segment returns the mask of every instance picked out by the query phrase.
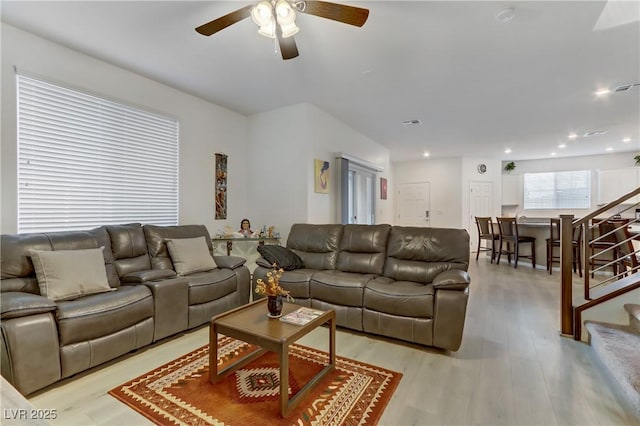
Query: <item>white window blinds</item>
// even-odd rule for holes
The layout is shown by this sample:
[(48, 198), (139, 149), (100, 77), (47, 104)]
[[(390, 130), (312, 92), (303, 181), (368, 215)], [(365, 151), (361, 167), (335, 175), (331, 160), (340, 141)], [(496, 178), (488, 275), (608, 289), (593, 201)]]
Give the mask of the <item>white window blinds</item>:
[(178, 221), (178, 121), (22, 75), (17, 75), (18, 121), (18, 232), (28, 232), (85, 229), (101, 225), (135, 222), (174, 226)]
[(591, 191), (591, 174), (589, 170), (583, 171), (552, 172), (540, 173), (524, 173), (524, 209), (587, 209), (591, 207), (590, 199)]

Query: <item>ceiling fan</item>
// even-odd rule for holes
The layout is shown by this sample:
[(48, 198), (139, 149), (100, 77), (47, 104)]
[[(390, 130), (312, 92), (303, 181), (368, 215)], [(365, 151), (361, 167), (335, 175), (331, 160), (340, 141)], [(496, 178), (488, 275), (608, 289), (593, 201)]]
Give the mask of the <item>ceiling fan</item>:
[(368, 9), (322, 1), (272, 0), (263, 0), (254, 5), (249, 5), (197, 27), (196, 31), (202, 35), (209, 36), (225, 28), (250, 16), (256, 24), (260, 27), (258, 31), (261, 35), (278, 40), (282, 57), (285, 60), (296, 58), (299, 54), (295, 41), (293, 37), (299, 30), (295, 23), (296, 12), (313, 15), (356, 26), (362, 27), (370, 14)]

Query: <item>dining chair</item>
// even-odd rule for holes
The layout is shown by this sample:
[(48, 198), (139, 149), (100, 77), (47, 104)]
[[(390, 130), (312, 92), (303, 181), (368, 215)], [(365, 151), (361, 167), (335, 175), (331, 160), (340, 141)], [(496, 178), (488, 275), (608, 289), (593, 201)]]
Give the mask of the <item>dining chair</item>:
[[(514, 255), (514, 268), (517, 268), (518, 260), (520, 258), (526, 258), (531, 259), (533, 268), (535, 268), (535, 237), (519, 235), (518, 225), (515, 217), (499, 217), (497, 218), (499, 229), (499, 245), (497, 261), (498, 265), (502, 254), (507, 254), (508, 262), (511, 263), (511, 255)], [(531, 243), (531, 255), (524, 255), (520, 254), (520, 243)]]
[[(477, 226), (478, 234), (478, 248), (476, 256), (476, 260), (478, 260), (480, 251), (484, 252), (489, 251), (491, 252), (491, 262), (492, 264), (496, 256), (496, 243), (499, 239), (499, 234), (494, 233), (493, 223), (491, 217), (477, 217), (476, 215), (475, 220)], [(483, 240), (492, 242), (490, 247), (482, 247), (482, 242)]]

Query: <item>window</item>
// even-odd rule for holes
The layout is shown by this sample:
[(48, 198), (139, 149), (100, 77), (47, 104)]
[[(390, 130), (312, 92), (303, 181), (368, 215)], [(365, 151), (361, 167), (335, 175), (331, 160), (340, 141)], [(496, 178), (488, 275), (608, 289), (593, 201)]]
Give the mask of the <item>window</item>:
[(28, 232), (85, 229), (101, 225), (137, 222), (164, 225), (176, 225), (178, 221), (178, 124), (176, 120), (22, 75), (17, 75), (18, 121), (18, 232)]
[(591, 207), (590, 195), (591, 195), (591, 172), (587, 170), (585, 171), (551, 172), (543, 173), (524, 173), (524, 209), (587, 209)]

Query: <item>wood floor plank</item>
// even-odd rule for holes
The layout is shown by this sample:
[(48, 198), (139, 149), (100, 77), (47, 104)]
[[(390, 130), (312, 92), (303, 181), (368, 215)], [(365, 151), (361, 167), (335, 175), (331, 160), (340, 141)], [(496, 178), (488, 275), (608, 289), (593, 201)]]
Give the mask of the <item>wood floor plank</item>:
[[(613, 383), (600, 366), (589, 346), (560, 336), (559, 301), (560, 296), (559, 273), (550, 276), (543, 270), (535, 270), (523, 263), (516, 269), (505, 263), (496, 266), (483, 257), (476, 263), (473, 259), (469, 270), (472, 280), (463, 344), (458, 352), (449, 352), (343, 330), (336, 332), (337, 354), (402, 372), (404, 376), (381, 418), (380, 425), (635, 425), (640, 423), (613, 387)], [(150, 422), (106, 393), (110, 389), (207, 343), (208, 331), (205, 327), (167, 340), (55, 385), (29, 398), (30, 403), (39, 408), (57, 408), (60, 416), (52, 423), (64, 425), (146, 425)], [(321, 327), (300, 340), (301, 344), (327, 350), (327, 330)]]

